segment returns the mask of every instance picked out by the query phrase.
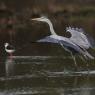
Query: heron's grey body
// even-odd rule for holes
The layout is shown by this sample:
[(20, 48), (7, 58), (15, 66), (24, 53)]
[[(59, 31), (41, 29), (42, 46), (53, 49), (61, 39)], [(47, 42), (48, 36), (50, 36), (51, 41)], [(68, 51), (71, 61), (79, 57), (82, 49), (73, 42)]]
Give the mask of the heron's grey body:
[(63, 46), (66, 51), (72, 51), (77, 53), (78, 52), (82, 50), (75, 44), (71, 42), (68, 38), (56, 35), (51, 35), (49, 36), (48, 36), (44, 38), (37, 41), (38, 42), (44, 42), (55, 43)]

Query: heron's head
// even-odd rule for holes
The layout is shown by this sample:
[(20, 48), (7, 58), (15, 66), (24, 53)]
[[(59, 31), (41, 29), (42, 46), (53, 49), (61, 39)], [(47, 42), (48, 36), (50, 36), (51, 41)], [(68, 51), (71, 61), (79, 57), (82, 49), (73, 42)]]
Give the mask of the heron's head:
[(4, 45), (6, 48), (9, 44), (10, 43), (5, 43)]
[(42, 16), (38, 18), (34, 18), (30, 20), (42, 21), (43, 22), (47, 22), (48, 20), (48, 18), (44, 16)]

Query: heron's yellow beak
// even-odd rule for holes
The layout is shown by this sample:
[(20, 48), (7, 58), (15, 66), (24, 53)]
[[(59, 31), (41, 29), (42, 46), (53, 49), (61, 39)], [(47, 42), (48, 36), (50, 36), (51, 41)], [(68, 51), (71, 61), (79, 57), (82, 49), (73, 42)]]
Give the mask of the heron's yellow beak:
[(38, 20), (38, 18), (32, 18), (34, 19), (29, 19), (32, 20)]
[(32, 19), (30, 20), (36, 20), (36, 18)]

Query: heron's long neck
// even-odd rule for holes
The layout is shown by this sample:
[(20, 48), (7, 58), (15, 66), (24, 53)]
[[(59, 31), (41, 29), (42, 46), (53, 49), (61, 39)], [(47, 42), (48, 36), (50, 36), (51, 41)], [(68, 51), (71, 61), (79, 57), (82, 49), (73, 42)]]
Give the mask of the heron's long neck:
[(50, 20), (49, 20), (45, 22), (49, 23), (48, 24), (50, 29), (50, 31), (52, 35), (56, 35), (56, 34), (54, 30), (53, 26)]

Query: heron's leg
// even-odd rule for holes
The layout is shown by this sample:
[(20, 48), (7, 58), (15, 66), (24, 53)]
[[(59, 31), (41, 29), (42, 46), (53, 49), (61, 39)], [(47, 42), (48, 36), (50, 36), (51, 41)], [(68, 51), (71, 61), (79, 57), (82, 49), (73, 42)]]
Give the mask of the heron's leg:
[[(83, 56), (78, 56), (83, 60), (84, 63), (85, 61), (86, 65), (88, 73), (89, 75), (89, 61), (86, 61), (87, 60), (82, 57)], [(86, 58), (86, 57), (85, 56), (85, 58)]]
[[(85, 61), (88, 73), (89, 75), (89, 70), (90, 72), (89, 67), (89, 60)], [(88, 59), (87, 56), (83, 56), (87, 59)]]
[(59, 44), (63, 47), (61, 48), (63, 48), (67, 51), (69, 52), (69, 50), (68, 49), (64, 47), (62, 43)]
[(86, 63), (86, 60), (82, 57), (84, 56), (79, 55), (80, 59), (82, 59), (82, 61)]
[[(87, 70), (89, 75), (89, 60), (85, 62), (86, 64)], [(88, 59), (87, 56), (83, 56), (87, 59)]]
[(77, 67), (77, 65), (75, 57), (72, 53), (71, 51), (71, 55), (74, 61), (75, 66)]

